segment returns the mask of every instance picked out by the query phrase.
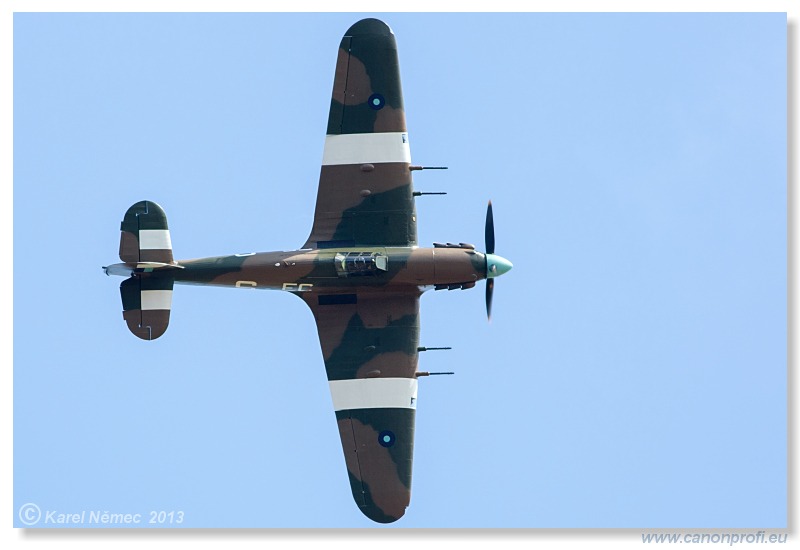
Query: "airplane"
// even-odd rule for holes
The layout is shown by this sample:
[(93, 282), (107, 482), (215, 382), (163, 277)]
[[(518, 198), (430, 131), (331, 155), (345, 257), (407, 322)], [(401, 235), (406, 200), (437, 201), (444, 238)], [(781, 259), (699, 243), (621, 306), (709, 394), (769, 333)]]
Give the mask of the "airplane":
[(420, 347), (419, 298), (427, 290), (469, 289), (486, 278), (486, 313), (490, 318), (494, 279), (512, 269), (512, 263), (495, 253), (495, 235), (491, 200), (487, 208), (484, 253), (467, 243), (434, 243), (433, 248), (418, 247), (415, 202), (412, 173), (425, 167), (412, 165), (402, 97), (396, 41), (392, 30), (379, 19), (364, 19), (351, 26), (342, 38), (338, 52), (313, 225), (308, 239), (299, 250), (239, 254), (175, 261), (165, 211), (153, 201), (139, 201), (128, 209), (121, 224), (119, 263), (103, 267), (106, 274), (127, 277), (120, 285), (124, 319), (131, 333), (146, 341), (161, 337), (168, 327), (174, 283), (282, 290), (298, 296), (310, 307), (315, 319), (353, 497), (361, 512), (375, 522), (390, 523), (402, 518), (410, 501), (415, 419), (418, 377), (433, 374), (417, 370), (419, 353), (431, 348)]

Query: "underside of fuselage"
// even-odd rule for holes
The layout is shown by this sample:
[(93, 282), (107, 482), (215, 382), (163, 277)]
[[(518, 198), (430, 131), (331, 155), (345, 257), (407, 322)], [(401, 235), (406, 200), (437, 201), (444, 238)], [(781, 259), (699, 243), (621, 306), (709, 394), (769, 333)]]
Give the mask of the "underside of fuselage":
[(486, 276), (486, 255), (469, 248), (363, 247), (355, 248), (306, 250), (244, 254), (199, 259), (176, 262), (182, 268), (170, 272), (176, 283), (201, 284), (247, 288), (275, 289), (293, 292), (311, 292), (322, 289), (363, 287), (388, 290), (394, 287), (406, 287), (434, 288), (446, 285), (472, 285)]

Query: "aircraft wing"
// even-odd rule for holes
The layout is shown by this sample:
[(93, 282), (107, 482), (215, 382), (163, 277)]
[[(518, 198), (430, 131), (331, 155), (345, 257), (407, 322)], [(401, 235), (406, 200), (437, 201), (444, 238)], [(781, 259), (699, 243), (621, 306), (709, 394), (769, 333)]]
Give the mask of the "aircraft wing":
[(313, 226), (304, 248), (326, 248), (368, 245), (391, 246), (412, 246), (418, 242), (410, 165), (410, 152), (406, 127), (395, 36), (386, 24), (376, 19), (365, 19), (354, 24), (343, 36), (338, 53)]
[(361, 511), (372, 520), (385, 524), (401, 518), (410, 501), (417, 381), (415, 374), (417, 369), (419, 333), (419, 294), (373, 291), (355, 294), (338, 294), (296, 293), (310, 306), (315, 318), (353, 496)]

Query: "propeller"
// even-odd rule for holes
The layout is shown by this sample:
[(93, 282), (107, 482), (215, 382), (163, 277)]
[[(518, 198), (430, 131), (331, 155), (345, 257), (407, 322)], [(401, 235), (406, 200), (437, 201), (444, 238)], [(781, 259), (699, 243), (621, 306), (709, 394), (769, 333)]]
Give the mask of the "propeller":
[[(485, 227), (485, 249), (487, 254), (493, 254), (495, 249), (495, 239), (492, 204), (491, 200), (488, 203)], [(486, 309), (487, 315), (487, 320), (491, 320), (491, 309), (494, 286), (494, 281), (492, 278), (488, 278), (488, 256), (487, 259), (487, 278), (485, 294)]]
[(489, 200), (486, 217), (485, 232), (485, 249), (487, 254), (493, 254), (495, 249), (495, 239), (492, 204)]
[(495, 248), (495, 237), (492, 204), (489, 200), (487, 211), (485, 229), (486, 270), (486, 303), (487, 319), (491, 320), (491, 309), (494, 286), (494, 279), (510, 270), (513, 266), (508, 260), (494, 254)]
[(492, 300), (494, 285), (494, 279), (487, 279), (486, 288), (486, 302), (487, 320), (491, 321), (491, 308)]

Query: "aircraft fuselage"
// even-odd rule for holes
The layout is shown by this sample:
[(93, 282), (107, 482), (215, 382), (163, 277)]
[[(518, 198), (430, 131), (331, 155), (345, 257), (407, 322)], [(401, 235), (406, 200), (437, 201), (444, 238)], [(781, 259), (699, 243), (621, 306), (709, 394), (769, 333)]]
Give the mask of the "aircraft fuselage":
[[(486, 278), (486, 255), (466, 245), (452, 245), (448, 247), (423, 248), (415, 247), (364, 247), (303, 250), (237, 254), (179, 261), (173, 265), (180, 269), (169, 269), (169, 275), (177, 283), (281, 290), (293, 292), (305, 292), (323, 288), (339, 288), (343, 290), (355, 287), (417, 287), (423, 290), (430, 288), (471, 288), (477, 281)], [(106, 269), (111, 274), (127, 275), (137, 272), (153, 272), (157, 276), (160, 269), (151, 265), (126, 263), (110, 266)]]

